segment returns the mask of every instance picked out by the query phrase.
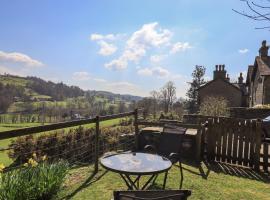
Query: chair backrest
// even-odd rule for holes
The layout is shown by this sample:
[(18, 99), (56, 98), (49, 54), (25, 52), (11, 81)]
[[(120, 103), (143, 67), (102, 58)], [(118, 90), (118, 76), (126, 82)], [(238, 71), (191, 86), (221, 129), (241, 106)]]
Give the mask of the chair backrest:
[(145, 191), (114, 191), (114, 200), (185, 200), (191, 195), (191, 191), (189, 190), (147, 190)]
[(160, 139), (159, 144), (157, 148), (158, 154), (162, 155), (167, 157), (168, 156), (172, 153), (180, 153), (182, 146), (182, 142), (183, 134), (178, 134), (174, 133), (164, 132), (163, 134), (162, 132)]

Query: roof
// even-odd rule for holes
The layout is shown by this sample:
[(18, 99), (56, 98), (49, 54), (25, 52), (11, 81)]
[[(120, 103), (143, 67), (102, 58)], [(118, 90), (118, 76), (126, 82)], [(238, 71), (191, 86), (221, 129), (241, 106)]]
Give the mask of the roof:
[[(245, 88), (243, 84), (243, 88), (242, 86), (239, 85), (241, 84), (236, 83), (232, 83), (226, 80), (219, 78), (212, 80), (206, 83), (197, 89), (199, 90), (205, 87), (206, 87), (212, 83), (218, 80), (220, 80), (233, 87), (238, 90), (239, 90), (244, 94), (246, 94)], [(243, 89), (244, 87), (244, 91)]]
[(248, 85), (250, 83), (252, 75), (254, 68), (254, 66), (253, 65), (249, 65), (248, 68), (248, 70), (246, 78), (246, 84)]
[(258, 69), (260, 73), (260, 75), (265, 76), (269, 76), (270, 74), (270, 56), (266, 56), (268, 57), (262, 59), (260, 56), (256, 56), (255, 62), (257, 63)]

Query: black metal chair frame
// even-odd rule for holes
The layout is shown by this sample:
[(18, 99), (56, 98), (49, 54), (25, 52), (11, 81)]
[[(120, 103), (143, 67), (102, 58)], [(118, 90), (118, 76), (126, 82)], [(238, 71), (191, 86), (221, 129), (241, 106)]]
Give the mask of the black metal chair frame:
[[(170, 160), (171, 160), (173, 164), (177, 163), (177, 162), (179, 163), (180, 179), (180, 183), (179, 187), (181, 190), (183, 183), (183, 171), (181, 159), (181, 141), (179, 141), (179, 150), (178, 148), (177, 152), (172, 152), (168, 155), (164, 155), (163, 153), (159, 151), (159, 147), (162, 141), (163, 142), (165, 138), (166, 140), (166, 134), (176, 134), (174, 133), (162, 133), (162, 134), (159, 145), (156, 147), (152, 145), (146, 145), (144, 148), (144, 152), (148, 152), (158, 154), (166, 157)], [(165, 178), (167, 179), (168, 174), (168, 170), (165, 174)], [(165, 185), (164, 184), (163, 189), (165, 189)], [(180, 135), (177, 136), (181, 137)], [(156, 180), (155, 178), (154, 181)], [(162, 138), (163, 136), (164, 138)]]
[(136, 191), (114, 191), (114, 200), (167, 200), (172, 198), (176, 200), (186, 200), (188, 196), (192, 195), (190, 190), (154, 190), (142, 191), (138, 190)]

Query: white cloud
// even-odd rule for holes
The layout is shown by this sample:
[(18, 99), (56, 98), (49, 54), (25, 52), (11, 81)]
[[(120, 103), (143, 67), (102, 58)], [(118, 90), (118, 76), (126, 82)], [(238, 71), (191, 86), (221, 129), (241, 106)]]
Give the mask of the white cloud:
[(103, 35), (101, 34), (91, 34), (90, 39), (90, 40), (94, 41), (101, 40), (115, 40), (116, 38), (116, 36), (112, 34)]
[(128, 40), (127, 40), (125, 49), (121, 56), (117, 59), (115, 59), (110, 62), (105, 64), (105, 67), (111, 69), (121, 70), (127, 68), (129, 62), (133, 62), (138, 63), (141, 59), (142, 57), (146, 55), (147, 48), (148, 49), (154, 47), (159, 47), (163, 45), (168, 45), (172, 35), (172, 32), (167, 29), (165, 29), (159, 28), (157, 21), (153, 23), (145, 24), (139, 30), (134, 32)]
[(0, 61), (10, 62), (21, 63), (22, 63), (28, 66), (35, 67), (43, 66), (44, 64), (41, 62), (32, 58), (29, 56), (28, 55), (16, 52), (9, 53), (1, 51), (0, 52)]
[(73, 75), (73, 77), (72, 77), (74, 80), (81, 81), (89, 80), (90, 78), (90, 76), (88, 72), (74, 72)]
[(161, 67), (156, 67), (152, 68), (149, 68), (139, 69), (137, 72), (138, 75), (147, 76), (155, 76), (159, 78), (165, 78), (169, 76), (170, 74), (171, 73), (167, 70)]
[(111, 55), (116, 52), (117, 48), (115, 45), (111, 44), (108, 43), (102, 40), (103, 41), (101, 41), (98, 43), (100, 46), (99, 54), (104, 56), (108, 56)]
[(173, 43), (170, 53), (174, 54), (178, 52), (182, 51), (182, 52), (187, 50), (188, 49), (192, 48), (192, 47), (188, 42), (180, 43), (182, 42), (178, 42), (174, 44)]
[(249, 49), (245, 48), (244, 49), (240, 49), (237, 51), (241, 54), (245, 54), (249, 52)]
[(111, 41), (116, 40), (117, 37), (119, 37), (119, 35), (110, 34), (106, 35), (97, 34), (95, 33), (96, 34), (92, 34), (91, 33), (90, 40), (95, 41), (97, 41), (97, 43), (100, 47), (100, 49), (98, 53), (103, 56), (108, 56), (113, 54), (117, 51), (117, 47), (113, 44), (106, 42), (109, 40)]
[(97, 78), (92, 79), (97, 82), (103, 83), (107, 82), (105, 79)]
[(126, 68), (127, 68), (127, 66), (128, 64), (126, 60), (122, 59), (114, 59), (116, 60), (112, 60), (110, 63), (106, 63), (105, 66), (107, 69), (122, 70)]
[(133, 33), (131, 37), (127, 42), (128, 47), (130, 48), (139, 47), (144, 48), (149, 46), (153, 46), (157, 47), (163, 45), (163, 44), (167, 44), (170, 40), (172, 35), (172, 32), (167, 29), (163, 29), (158, 27), (158, 23), (157, 22), (153, 22), (155, 23), (144, 24), (141, 29)]
[(143, 68), (145, 69), (139, 69), (137, 72), (138, 75), (147, 76), (151, 76), (153, 74), (152, 70), (148, 68)]
[(169, 72), (169, 71), (161, 67), (156, 67), (152, 69), (152, 72), (155, 77), (155, 75), (160, 78), (164, 78), (168, 77), (170, 73)]
[(166, 55), (153, 55), (150, 57), (150, 61), (153, 63), (157, 63), (163, 60), (164, 59), (166, 59), (164, 58), (168, 56)]

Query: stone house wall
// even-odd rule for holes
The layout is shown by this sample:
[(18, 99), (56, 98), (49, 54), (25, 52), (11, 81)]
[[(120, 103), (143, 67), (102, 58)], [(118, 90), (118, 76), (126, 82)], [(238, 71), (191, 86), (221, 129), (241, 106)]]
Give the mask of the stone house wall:
[(202, 103), (204, 99), (208, 96), (218, 96), (223, 97), (228, 100), (230, 108), (231, 107), (238, 107), (242, 106), (242, 92), (228, 83), (220, 79), (217, 79), (205, 87), (200, 88), (198, 92), (199, 103)]
[(256, 75), (253, 85), (253, 99), (254, 105), (263, 104), (263, 77), (262, 78), (258, 72), (257, 71)]
[(270, 76), (266, 76), (264, 80), (264, 104), (270, 104)]

